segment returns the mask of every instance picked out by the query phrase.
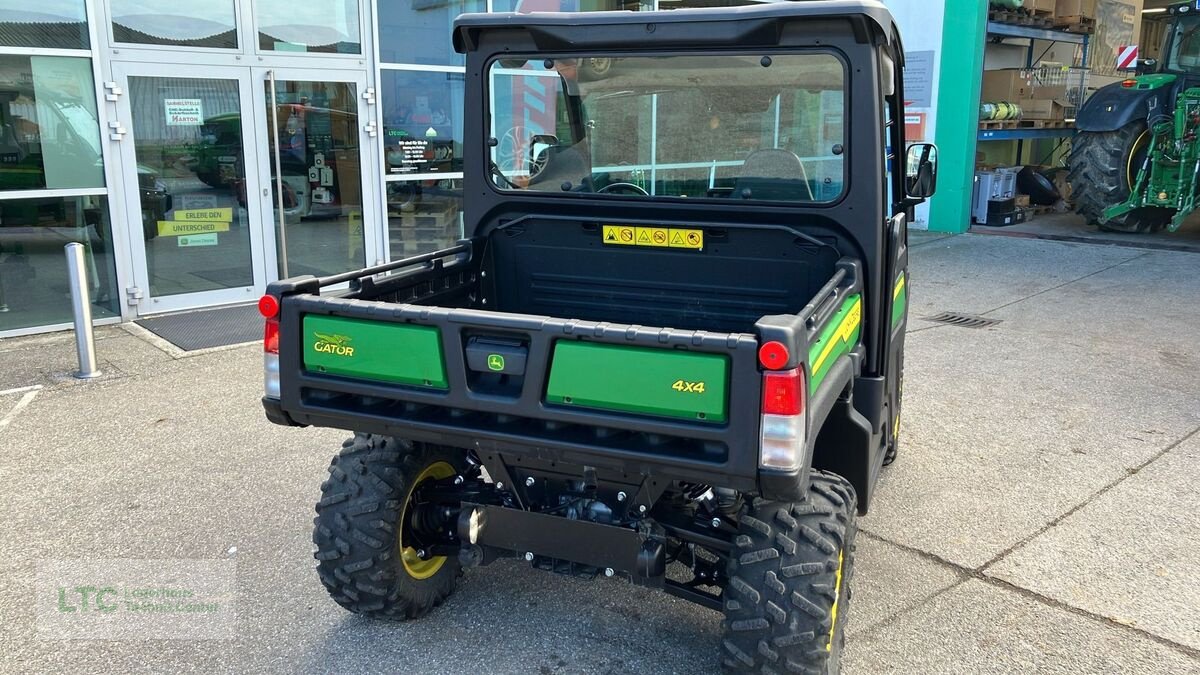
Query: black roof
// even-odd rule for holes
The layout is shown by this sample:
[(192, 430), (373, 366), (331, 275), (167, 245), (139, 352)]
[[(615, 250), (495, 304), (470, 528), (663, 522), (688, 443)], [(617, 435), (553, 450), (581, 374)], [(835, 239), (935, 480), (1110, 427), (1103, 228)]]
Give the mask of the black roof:
[[(670, 24), (704, 22), (760, 22), (775, 23), (791, 19), (849, 18), (868, 21), (890, 43), (900, 44), (899, 31), (889, 10), (878, 0), (805, 0), (767, 3), (745, 6), (717, 8), (693, 8), (651, 12), (633, 11), (497, 13), (462, 14), (455, 20), (453, 39), (455, 50), (463, 54), (474, 47), (475, 41), (472, 35), (480, 30), (499, 29), (525, 29), (535, 33), (556, 33), (569, 28), (642, 24)], [(654, 36), (647, 35), (640, 46), (656, 46)]]

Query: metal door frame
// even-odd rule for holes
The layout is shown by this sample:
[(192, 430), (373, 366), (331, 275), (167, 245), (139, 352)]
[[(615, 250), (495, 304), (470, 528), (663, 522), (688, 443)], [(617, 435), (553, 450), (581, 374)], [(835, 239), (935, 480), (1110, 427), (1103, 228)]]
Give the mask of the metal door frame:
[[(266, 260), (268, 228), (264, 227), (261, 210), (251, 207), (252, 196), (261, 193), (260, 172), (255, 158), (263, 144), (259, 142), (257, 114), (248, 119), (245, 111), (257, 111), (252, 90), (254, 81), (248, 68), (235, 66), (192, 66), (135, 62), (111, 62), (113, 78), (124, 91), (117, 104), (117, 127), (102, 130), (118, 137), (121, 142), (118, 150), (121, 184), (113, 188), (112, 197), (123, 202), (134, 284), (142, 296), (135, 304), (135, 315), (141, 316), (201, 307), (252, 301), (264, 292), (267, 283), (271, 280)], [(141, 220), (141, 203), (135, 143), (130, 82), (130, 77), (148, 77), (237, 81), (239, 89), (239, 104), (242, 115), (242, 151), (248, 203), (246, 208), (247, 224), (250, 229), (250, 252), (253, 284), (246, 286), (157, 297), (151, 293), (150, 274)]]
[[(271, 107), (269, 84), (272, 72), (276, 81), (322, 82), (346, 83), (354, 85), (357, 104), (359, 143), (359, 168), (364, 256), (363, 267), (382, 259), (380, 225), (380, 199), (378, 193), (381, 182), (375, 160), (378, 131), (375, 91), (369, 87), (366, 71), (360, 71), (287, 67), (278, 68), (254, 67), (250, 78), (256, 112), (254, 116), (255, 132), (260, 140), (258, 159), (258, 188), (255, 194), (260, 196), (260, 219), (263, 224), (264, 252), (264, 265), (270, 280), (279, 278), (279, 264), (275, 234), (279, 226), (270, 183), (277, 159), (276, 152), (270, 151), (269, 140), (275, 132), (270, 117), (264, 113)], [(286, 241), (286, 225), (282, 227)], [(296, 276), (298, 272), (290, 271), (290, 276)], [(247, 166), (248, 173), (253, 167)]]

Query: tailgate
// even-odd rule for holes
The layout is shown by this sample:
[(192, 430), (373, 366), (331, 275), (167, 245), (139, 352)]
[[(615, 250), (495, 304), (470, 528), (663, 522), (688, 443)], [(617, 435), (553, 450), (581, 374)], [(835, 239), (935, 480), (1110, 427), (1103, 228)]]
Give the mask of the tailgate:
[(682, 476), (693, 470), (698, 481), (715, 469), (753, 479), (757, 467), (759, 420), (758, 405), (731, 405), (731, 401), (757, 401), (762, 393), (755, 338), (751, 335), (676, 330), (474, 310), (374, 302), (303, 294), (284, 297), (280, 317), (281, 406), (294, 422), (373, 432), (485, 450), (547, 454), (588, 464), (633, 468), (630, 462), (668, 464)]

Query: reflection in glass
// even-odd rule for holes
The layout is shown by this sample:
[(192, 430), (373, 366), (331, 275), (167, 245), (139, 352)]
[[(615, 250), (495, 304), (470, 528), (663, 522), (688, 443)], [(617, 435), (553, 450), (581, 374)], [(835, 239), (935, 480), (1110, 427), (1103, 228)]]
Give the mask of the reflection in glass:
[(462, 180), (418, 180), (414, 181), (399, 181), (387, 183), (387, 205), (390, 260), (397, 260), (446, 248), (463, 236), (462, 213)]
[(114, 40), (121, 43), (232, 49), (238, 46), (234, 0), (110, 0)]
[(139, 194), (140, 220), (152, 297), (252, 286), (251, 218), (247, 206), (242, 121), (238, 80), (150, 77), (129, 77), (129, 92)]
[(0, 55), (0, 190), (93, 188), (104, 186), (99, 127), (96, 112), (96, 97), (89, 58), (71, 57)]
[(489, 144), (493, 181), (502, 189), (531, 190), (555, 193), (578, 192), (647, 197), (663, 196), (805, 202), (831, 202), (841, 194), (844, 181), (844, 66), (835, 55), (814, 53), (782, 55), (712, 55), (611, 57), (592, 55), (546, 59), (504, 58), (491, 64), (491, 125)]
[(380, 2), (378, 8), (380, 55), (382, 62), (418, 64), (459, 65), (464, 64), (464, 57), (454, 51), (451, 40), (453, 20), (460, 14), (486, 11), (485, 0), (415, 0), (411, 2)]
[(361, 54), (361, 38), (358, 0), (307, 0), (300, 2), (293, 0), (255, 0), (256, 18), (259, 35), (259, 49), (266, 51), (309, 52), (351, 54)]
[(0, 332), (17, 329), (71, 322), (72, 318), (69, 287), (63, 249), (68, 242), (84, 243), (88, 283), (94, 318), (114, 317), (119, 314), (119, 300), (106, 198), (102, 196), (0, 200)]
[(460, 113), (464, 106), (464, 75), (460, 73), (427, 73), (385, 70), (381, 74), (381, 97), (383, 109), (384, 139), (387, 171), (391, 174), (419, 174), (457, 172), (462, 170), (462, 145), (463, 131)]
[(10, 1), (0, 2), (0, 46), (17, 47), (73, 49), (90, 49), (85, 0), (40, 0), (36, 2), (22, 2)]
[[(287, 269), (280, 268), (280, 276), (310, 274), (321, 276), (359, 269), (365, 266), (360, 140), (357, 88), (353, 83), (327, 82), (277, 81), (276, 86), (278, 140), (282, 173)], [(272, 159), (271, 179), (274, 228), (279, 229), (278, 184)], [(266, 82), (266, 98), (269, 107), (271, 99), (271, 82)], [(277, 140), (272, 136), (269, 151), (274, 153)], [(277, 250), (282, 237), (276, 236)], [(279, 250), (279, 260), (285, 259)]]
[[(655, 9), (653, 0), (493, 0), (493, 12), (568, 12), (591, 11), (651, 11)], [(670, 9), (681, 3), (661, 0), (662, 9)], [(683, 5), (692, 7), (701, 6), (695, 2), (687, 2)]]

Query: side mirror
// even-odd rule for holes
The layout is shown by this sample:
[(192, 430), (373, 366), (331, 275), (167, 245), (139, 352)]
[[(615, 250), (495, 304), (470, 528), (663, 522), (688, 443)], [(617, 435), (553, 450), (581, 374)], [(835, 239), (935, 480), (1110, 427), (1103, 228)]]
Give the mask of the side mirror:
[(933, 196), (936, 190), (937, 178), (937, 158), (938, 150), (936, 145), (925, 143), (911, 145), (907, 150), (905, 181), (906, 197), (922, 200)]

